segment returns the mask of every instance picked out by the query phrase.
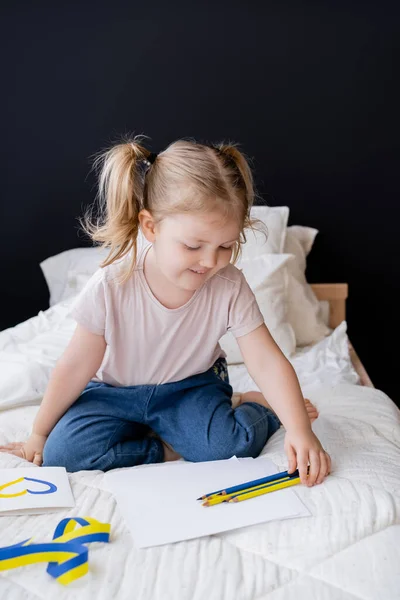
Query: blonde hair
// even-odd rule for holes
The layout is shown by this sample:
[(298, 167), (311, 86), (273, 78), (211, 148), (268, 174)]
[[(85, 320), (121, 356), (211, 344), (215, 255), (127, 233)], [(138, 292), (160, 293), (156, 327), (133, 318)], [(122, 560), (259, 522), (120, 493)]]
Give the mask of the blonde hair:
[(99, 153), (94, 162), (94, 167), (98, 174), (98, 215), (94, 218), (95, 205), (88, 210), (80, 221), (82, 227), (93, 241), (110, 250), (108, 257), (100, 264), (101, 268), (109, 265), (132, 251), (132, 259), (121, 281), (127, 281), (136, 265), (137, 253), (137, 238), (139, 230), (139, 211), (147, 209), (157, 224), (168, 216), (180, 213), (204, 213), (213, 210), (219, 211), (224, 219), (235, 217), (241, 228), (240, 238), (233, 250), (231, 262), (235, 263), (240, 255), (242, 244), (246, 242), (245, 229), (263, 228), (264, 224), (260, 220), (250, 218), (250, 210), (254, 202), (255, 192), (252, 173), (248, 161), (235, 144), (204, 145), (191, 140), (181, 139), (172, 143), (151, 162), (154, 156), (142, 143), (143, 136), (136, 136)]

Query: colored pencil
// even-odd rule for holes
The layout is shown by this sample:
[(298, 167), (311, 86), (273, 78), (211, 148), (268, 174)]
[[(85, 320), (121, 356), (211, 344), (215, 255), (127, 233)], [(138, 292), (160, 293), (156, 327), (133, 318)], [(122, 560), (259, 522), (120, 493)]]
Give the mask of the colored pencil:
[(239, 485), (227, 488), (210, 493), (209, 492), (196, 500), (203, 500), (212, 496), (215, 496), (228, 494), (245, 489), (274, 481), (277, 481), (285, 477), (293, 478), (299, 476), (298, 470), (297, 470), (290, 474), (286, 471), (262, 478), (244, 483)]
[(300, 477), (292, 479), (275, 485), (268, 486), (262, 489), (258, 490), (248, 493), (244, 493), (233, 497), (228, 500), (228, 503), (235, 503), (243, 501), (275, 491), (287, 488), (295, 485), (300, 482)]
[(201, 506), (213, 506), (225, 502), (239, 495), (266, 488), (271, 487), (283, 482), (292, 480), (288, 477), (287, 477), (281, 479), (257, 486), (250, 487), (230, 494), (222, 495), (217, 495), (210, 497), (209, 496)]

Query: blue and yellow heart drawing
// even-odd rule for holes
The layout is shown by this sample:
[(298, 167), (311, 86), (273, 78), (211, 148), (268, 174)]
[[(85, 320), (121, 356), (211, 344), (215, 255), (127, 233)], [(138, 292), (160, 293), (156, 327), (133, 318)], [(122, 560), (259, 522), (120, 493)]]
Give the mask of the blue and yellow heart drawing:
[[(53, 493), (57, 491), (57, 486), (50, 482), (33, 478), (27, 477), (21, 477), (17, 479), (4, 484), (0, 485), (0, 498), (13, 498), (21, 496), (28, 494), (48, 494)], [(43, 490), (34, 490), (26, 488), (24, 490), (14, 493), (2, 493), (2, 490), (18, 484), (23, 481), (27, 481), (34, 482), (37, 484), (42, 484), (47, 487)]]

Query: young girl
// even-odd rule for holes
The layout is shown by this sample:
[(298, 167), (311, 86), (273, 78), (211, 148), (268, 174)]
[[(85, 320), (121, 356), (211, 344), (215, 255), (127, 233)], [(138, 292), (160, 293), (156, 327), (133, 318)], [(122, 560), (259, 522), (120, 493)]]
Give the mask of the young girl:
[[(110, 249), (109, 255), (78, 296), (71, 311), (78, 325), (67, 348), (55, 366), (28, 441), (2, 447), (42, 466), (63, 466), (70, 472), (91, 469), (105, 470), (183, 458), (189, 461), (205, 461), (250, 456), (256, 458), (282, 423), (286, 430), (285, 447), (291, 473), (298, 467), (303, 484), (321, 483), (330, 471), (330, 458), (311, 429), (311, 422), (317, 415), (316, 408), (303, 398), (295, 372), (270, 335), (249, 285), (234, 264), (245, 238), (245, 229), (254, 224), (249, 215), (254, 196), (252, 174), (244, 155), (233, 145), (208, 146), (181, 139), (156, 156), (148, 151), (138, 137), (111, 148), (97, 159), (99, 174), (100, 217), (95, 223), (87, 216), (84, 227), (93, 240)], [(218, 341), (228, 330), (235, 335), (249, 373), (261, 391), (243, 394), (234, 408), (225, 357)]]

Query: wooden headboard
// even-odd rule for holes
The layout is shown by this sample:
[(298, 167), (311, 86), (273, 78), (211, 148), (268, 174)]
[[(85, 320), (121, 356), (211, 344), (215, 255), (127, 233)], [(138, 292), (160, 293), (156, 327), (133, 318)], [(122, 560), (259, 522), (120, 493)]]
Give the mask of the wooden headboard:
[[(310, 284), (315, 294), (320, 301), (324, 300), (329, 302), (329, 326), (333, 329), (337, 327), (342, 321), (346, 319), (346, 300), (348, 296), (348, 284), (344, 283), (336, 284)], [(361, 384), (368, 387), (375, 387), (350, 341), (349, 348), (350, 355), (353, 365), (359, 376)]]
[(319, 300), (328, 301), (330, 310), (329, 325), (332, 329), (336, 328), (342, 321), (346, 319), (346, 300), (348, 296), (348, 284), (342, 283), (329, 284), (325, 283), (326, 284), (311, 284), (312, 289)]

